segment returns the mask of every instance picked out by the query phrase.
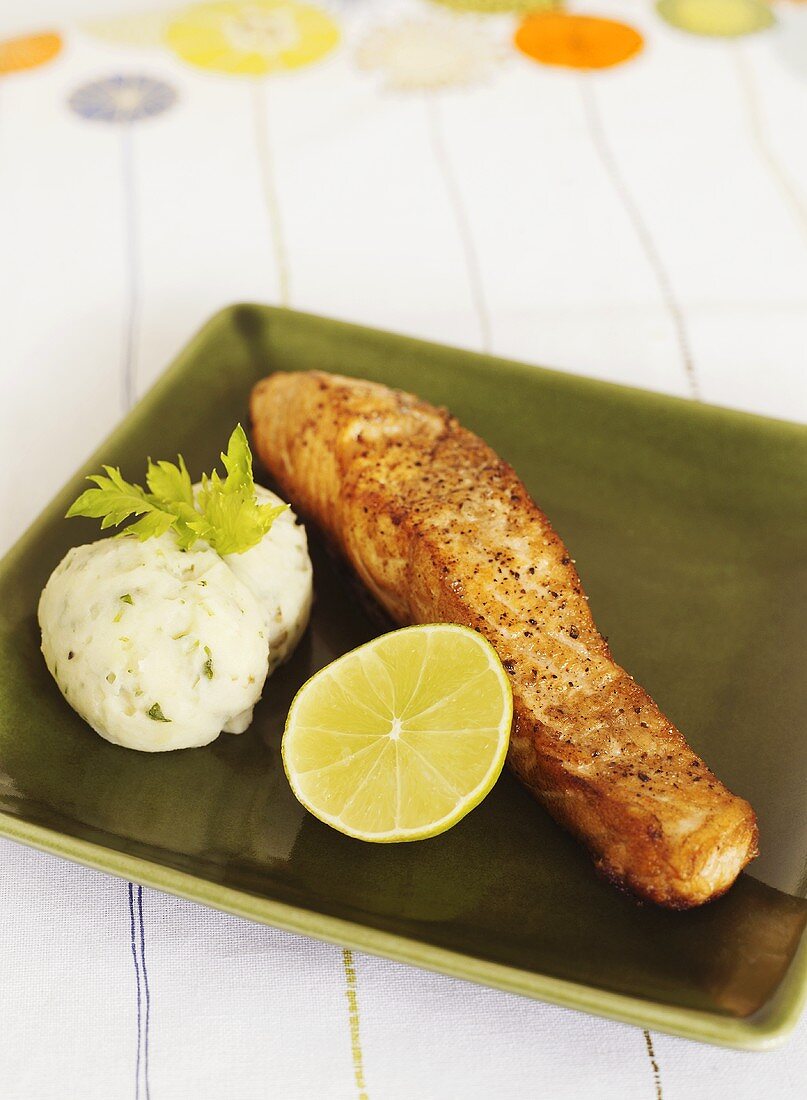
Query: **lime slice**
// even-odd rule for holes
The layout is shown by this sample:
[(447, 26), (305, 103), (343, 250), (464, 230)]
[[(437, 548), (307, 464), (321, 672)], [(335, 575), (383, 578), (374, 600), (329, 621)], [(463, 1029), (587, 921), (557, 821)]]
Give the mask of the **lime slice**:
[(336, 660), (311, 678), (296, 695), (288, 715), (282, 748), (285, 769), (296, 798), (317, 818), (345, 834), (370, 842), (408, 841), (435, 836), (453, 826), (485, 797), (501, 772), (507, 749), (512, 718), (512, 695), (509, 680), (493, 647), (474, 630), (451, 624), (412, 626), (380, 637)]

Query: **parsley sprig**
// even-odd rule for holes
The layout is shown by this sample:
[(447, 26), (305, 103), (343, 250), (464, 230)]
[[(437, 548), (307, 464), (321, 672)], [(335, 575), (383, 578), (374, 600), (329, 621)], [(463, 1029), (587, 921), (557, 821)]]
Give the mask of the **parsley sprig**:
[(201, 538), (221, 555), (244, 552), (259, 543), (277, 517), (288, 506), (259, 504), (256, 497), (251, 453), (245, 432), (239, 423), (230, 437), (227, 452), (220, 455), (227, 475), (222, 478), (215, 469), (209, 476), (203, 473), (200, 487), (195, 494), (184, 459), (179, 454), (177, 464), (162, 460), (155, 463), (148, 459), (145, 488), (124, 480), (119, 468), (103, 466), (104, 473), (92, 475), (88, 478), (95, 485), (82, 493), (67, 512), (67, 517), (81, 516), (101, 519), (101, 529), (117, 526), (137, 516), (120, 534), (133, 535), (142, 541), (173, 531), (181, 549), (188, 549)]

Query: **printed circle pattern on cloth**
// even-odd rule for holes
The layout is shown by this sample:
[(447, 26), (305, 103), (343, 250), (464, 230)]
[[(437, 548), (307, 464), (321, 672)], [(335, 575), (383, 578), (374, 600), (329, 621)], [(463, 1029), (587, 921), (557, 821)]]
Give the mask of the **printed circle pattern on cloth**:
[(398, 90), (432, 90), (446, 87), (467, 85), (486, 79), (502, 57), (497, 43), (477, 25), (460, 22), (453, 17), (435, 18), (410, 19), (396, 25), (379, 27), (369, 32), (357, 51), (357, 62), (360, 68), (382, 72), (386, 88)]
[(560, 12), (539, 13), (527, 15), (516, 32), (515, 45), (525, 55), (543, 64), (585, 70), (608, 68), (619, 64), (635, 56), (642, 49), (644, 41), (640, 33), (626, 24), (614, 20), (582, 15), (571, 15)]
[(165, 28), (170, 16), (168, 12), (152, 11), (91, 20), (81, 24), (81, 29), (90, 36), (102, 42), (117, 46), (126, 46), (140, 48), (160, 47), (164, 45)]
[(656, 6), (658, 13), (666, 22), (679, 29), (698, 35), (720, 37), (738, 37), (772, 27), (776, 21), (769, 5), (761, 0), (709, 0), (708, 4), (700, 0), (659, 0)]
[(330, 16), (316, 7), (291, 0), (253, 0), (249, 2), (228, 2), (202, 3), (190, 9), (169, 24), (166, 34), (167, 43), (181, 59), (199, 68), (232, 75), (261, 76), (278, 71), (295, 69), (319, 60), (333, 50), (340, 38), (339, 28)]
[(173, 106), (177, 98), (176, 90), (165, 82), (141, 75), (116, 75), (111, 77), (91, 82), (80, 87), (71, 95), (68, 102), (71, 109), (84, 119), (109, 123), (131, 123), (158, 116)]
[(57, 33), (49, 32), (38, 34), (18, 37), (0, 41), (0, 75), (23, 71), (36, 68), (47, 63), (59, 54), (63, 45), (61, 36)]

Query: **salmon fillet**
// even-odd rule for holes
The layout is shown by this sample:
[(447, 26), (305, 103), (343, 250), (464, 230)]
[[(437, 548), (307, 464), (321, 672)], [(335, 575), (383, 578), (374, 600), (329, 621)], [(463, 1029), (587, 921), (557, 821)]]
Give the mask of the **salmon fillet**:
[(388, 614), (399, 624), (450, 621), (477, 629), (493, 644), (510, 676), (515, 697), (508, 765), (555, 819), (585, 844), (607, 879), (644, 899), (672, 908), (689, 908), (721, 895), (756, 853), (757, 829), (753, 808), (719, 781), (641, 687), (615, 661), (594, 623), (571, 556), (510, 466), (446, 411), (381, 385), (315, 372), (274, 374), (256, 385), (250, 403), (256, 452), (295, 508), (316, 522)]

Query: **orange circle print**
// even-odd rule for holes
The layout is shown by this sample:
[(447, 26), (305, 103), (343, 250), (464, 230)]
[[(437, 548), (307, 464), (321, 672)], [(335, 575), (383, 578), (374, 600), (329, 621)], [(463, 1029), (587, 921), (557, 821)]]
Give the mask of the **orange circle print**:
[(43, 33), (25, 36), (0, 41), (0, 75), (35, 68), (48, 62), (60, 52), (62, 45), (62, 38), (57, 33)]
[(584, 70), (607, 68), (625, 61), (639, 52), (643, 45), (643, 37), (630, 26), (610, 19), (551, 11), (534, 13), (526, 16), (516, 32), (515, 43), (518, 49), (532, 59), (545, 64)]

